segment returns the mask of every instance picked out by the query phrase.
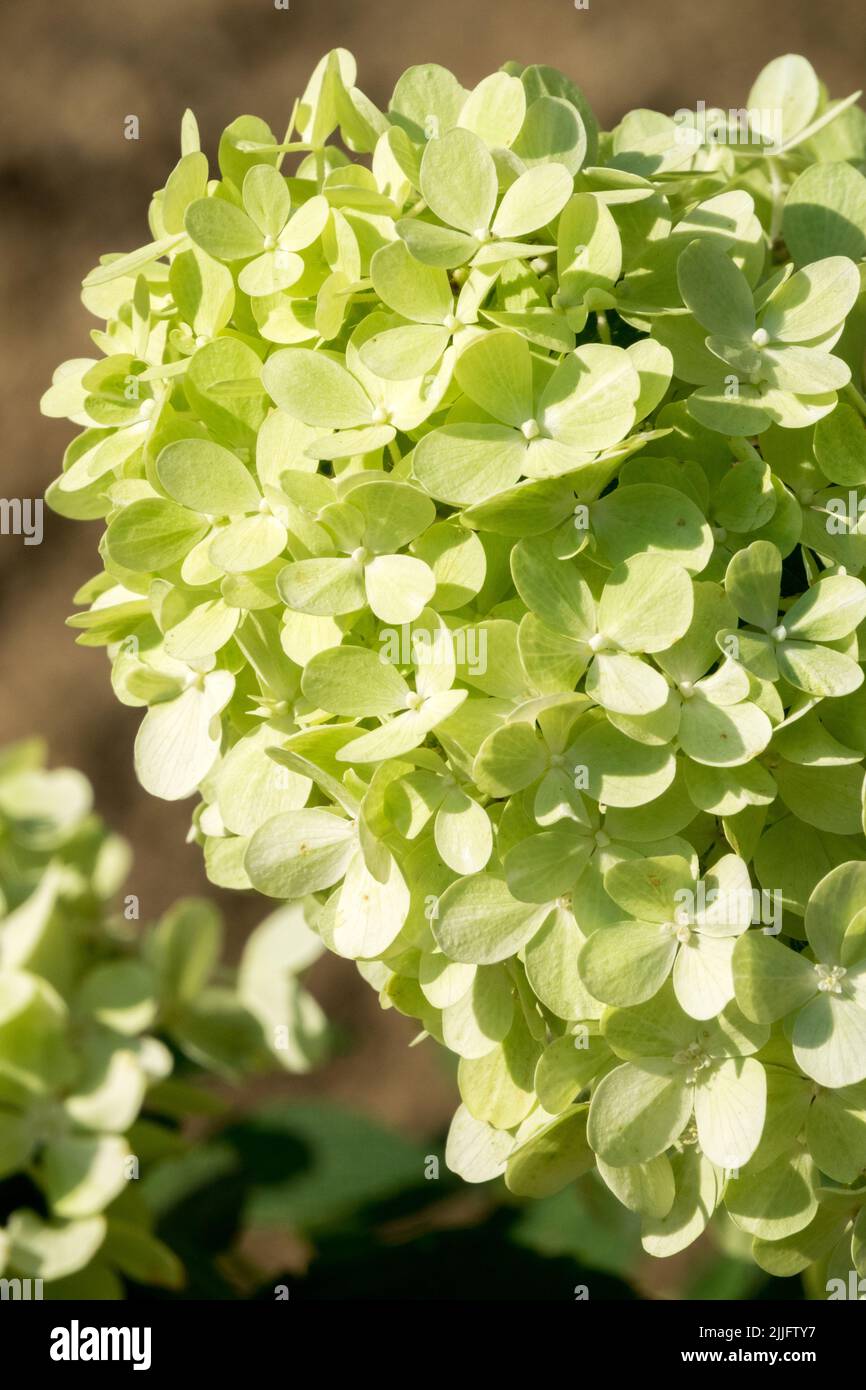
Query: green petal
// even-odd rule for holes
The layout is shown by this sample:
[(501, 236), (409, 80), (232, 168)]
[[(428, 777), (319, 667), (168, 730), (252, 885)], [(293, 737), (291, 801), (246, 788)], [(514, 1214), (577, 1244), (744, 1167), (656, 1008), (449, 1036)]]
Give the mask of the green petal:
[(511, 1128), (521, 1123), (534, 1106), (533, 1077), (541, 1047), (530, 1035), (521, 1017), (517, 1016), (508, 1037), (481, 1059), (461, 1059), (458, 1070), (458, 1081), (463, 1102), (475, 1118), (499, 1128)]
[(697, 762), (712, 766), (731, 767), (748, 763), (769, 745), (773, 732), (772, 725), (766, 714), (754, 704), (746, 702), (722, 708), (698, 696), (684, 703), (679, 728), (679, 742), (683, 751)]
[(619, 488), (592, 504), (590, 510), (591, 529), (607, 562), (614, 566), (642, 553), (666, 555), (692, 574), (700, 573), (712, 555), (713, 541), (708, 525), (696, 506), (683, 494), (671, 488), (654, 484), (635, 484)]
[(434, 370), (449, 342), (450, 334), (447, 328), (424, 324), (408, 324), (376, 334), (366, 342), (361, 350), (361, 359), (367, 369), (381, 378), (397, 381), (414, 379)]
[(473, 777), (480, 790), (490, 795), (503, 796), (524, 789), (537, 779), (546, 768), (548, 757), (541, 739), (530, 725), (520, 722), (504, 724), (485, 739), (477, 755), (473, 768)]
[(609, 1005), (630, 1006), (646, 1001), (658, 992), (671, 970), (677, 951), (677, 941), (674, 936), (664, 933), (658, 923), (633, 922), (600, 929), (591, 935), (581, 950), (579, 962), (580, 973), (587, 987), (594, 996)]
[(676, 1184), (670, 1159), (664, 1154), (643, 1164), (614, 1168), (599, 1159), (597, 1164), (599, 1175), (622, 1204), (630, 1211), (658, 1220), (666, 1216), (672, 1208), (676, 1194)]
[(162, 498), (146, 498), (135, 501), (124, 507), (109, 525), (105, 541), (109, 555), (118, 565), (133, 572), (160, 573), (182, 559), (208, 532), (211, 523), (198, 515)]
[(566, 1034), (556, 1039), (547, 1046), (539, 1059), (535, 1074), (535, 1086), (541, 1106), (550, 1114), (557, 1114), (566, 1109), (583, 1089), (587, 1086), (611, 1056), (602, 1038), (584, 1031), (576, 1036)]
[(99, 1214), (123, 1189), (127, 1180), (125, 1167), (130, 1151), (125, 1139), (117, 1135), (83, 1136), (69, 1135), (52, 1141), (46, 1148), (42, 1171), (47, 1196), (54, 1214), (65, 1219), (79, 1219)]
[(629, 431), (635, 420), (635, 404), (640, 394), (640, 381), (632, 358), (622, 349), (598, 343), (590, 343), (579, 347), (556, 368), (542, 394), (539, 414), (544, 430), (559, 442), (576, 450), (595, 452), (619, 442)]
[(337, 899), (331, 933), (331, 944), (338, 955), (354, 959), (374, 958), (387, 949), (401, 930), (409, 911), (410, 894), (404, 878), (393, 856), (386, 854), (386, 869), (380, 867), (376, 877), (368, 869), (361, 850), (356, 850), (345, 867), (345, 878)]
[(705, 239), (694, 242), (683, 251), (677, 262), (677, 274), (680, 291), (688, 308), (708, 333), (739, 340), (749, 339), (755, 327), (755, 313), (751, 290), (745, 277), (730, 258)]
[(866, 618), (866, 586), (860, 580), (848, 575), (836, 574), (823, 578), (809, 588), (784, 615), (784, 627), (789, 638), (811, 642), (834, 641), (848, 636)]
[(527, 446), (523, 438), (512, 429), (496, 424), (465, 424), (445, 425), (426, 434), (417, 445), (413, 459), (413, 475), (431, 497), (456, 506), (466, 506), (485, 501), (514, 486), (522, 475)]
[(571, 1108), (536, 1133), (525, 1143), (516, 1148), (509, 1157), (505, 1177), (506, 1187), (520, 1197), (546, 1197), (558, 1192), (592, 1168), (595, 1156), (587, 1141), (587, 1106)]
[(806, 934), (818, 960), (826, 964), (852, 963), (852, 958), (846, 950), (845, 936), (866, 901), (866, 864), (855, 861), (838, 865), (823, 877), (810, 896), (805, 915)]
[(587, 641), (595, 631), (595, 605), (589, 586), (572, 563), (559, 559), (551, 542), (545, 536), (519, 541), (511, 553), (511, 570), (516, 588), (527, 607), (556, 633), (567, 634), (570, 638)]
[(635, 554), (615, 568), (608, 578), (599, 604), (598, 615), (598, 630), (626, 652), (656, 653), (664, 651), (685, 634), (692, 619), (693, 607), (692, 583), (686, 571), (663, 555)]
[(282, 813), (270, 819), (256, 831), (250, 840), (245, 857), (245, 866), (254, 887), (267, 896), (282, 899), (297, 898), (329, 887), (342, 879), (354, 851), (355, 842), (352, 822), (323, 809), (313, 808)]
[(421, 163), (421, 192), (429, 207), (442, 222), (472, 235), (489, 228), (497, 197), (497, 180), (494, 162), (482, 141), (468, 130), (454, 129), (427, 143)]
[(768, 631), (776, 624), (779, 605), (779, 590), (781, 582), (782, 562), (777, 547), (766, 541), (756, 541), (747, 547), (737, 551), (729, 563), (725, 577), (725, 589), (741, 619), (746, 622)]
[(507, 329), (494, 329), (473, 341), (459, 354), (455, 367), (455, 377), (460, 387), (472, 401), (503, 424), (519, 427), (532, 416), (532, 362), (528, 343), (522, 336)]
[(600, 1016), (603, 1007), (590, 994), (582, 980), (579, 968), (579, 953), (585, 939), (570, 910), (558, 907), (550, 915), (523, 950), (527, 978), (537, 998), (559, 1018), (574, 1020), (594, 1019)]
[(378, 555), (365, 567), (364, 577), (367, 599), (374, 614), (385, 623), (400, 624), (412, 622), (417, 619), (432, 597), (436, 588), (436, 580), (431, 570), (422, 560), (406, 555)]
[(802, 1070), (823, 1086), (834, 1088), (852, 1085), (866, 1078), (866, 1012), (854, 999), (829, 994), (820, 994), (804, 1007), (796, 1017), (792, 1037), (795, 1058)]
[(344, 716), (373, 715), (383, 716), (405, 707), (409, 691), (405, 681), (395, 668), (371, 649), (346, 645), (323, 652), (312, 658), (305, 669), (302, 682), (304, 694), (314, 706)]
[(729, 1184), (723, 1201), (734, 1223), (751, 1236), (759, 1236), (766, 1240), (777, 1240), (794, 1234), (809, 1224), (817, 1210), (816, 1184), (817, 1170), (809, 1155), (796, 1152), (755, 1174), (742, 1177)]
[(844, 1184), (856, 1182), (866, 1165), (866, 1100), (862, 1086), (832, 1090), (820, 1090), (808, 1110), (806, 1118), (806, 1140), (811, 1155), (821, 1171), (837, 1182)]
[(437, 943), (450, 959), (475, 964), (491, 964), (509, 958), (534, 935), (548, 914), (549, 906), (520, 903), (513, 898), (503, 880), (481, 873), (460, 880), (446, 889), (438, 903), (438, 915), (431, 923)]
[(457, 123), (462, 127), (478, 135), (488, 147), (509, 147), (523, 124), (526, 108), (526, 99), (523, 86), (519, 79), (500, 71), (486, 77), (469, 93), (461, 109)]
[(467, 875), (481, 871), (487, 863), (492, 852), (493, 840), (491, 822), (484, 808), (459, 788), (452, 788), (446, 795), (436, 816), (434, 827), (435, 844), (444, 862), (458, 874)]
[(286, 527), (275, 517), (266, 513), (242, 518), (217, 531), (208, 551), (210, 561), (220, 570), (229, 575), (248, 573), (262, 569), (283, 554), (287, 541)]
[(207, 254), (220, 261), (233, 261), (247, 259), (262, 252), (263, 236), (247, 214), (223, 198), (209, 197), (196, 200), (188, 207), (185, 217), (186, 231), (198, 247)]
[(762, 931), (748, 931), (737, 941), (733, 957), (734, 981), (737, 1003), (747, 1017), (757, 1022), (773, 1022), (798, 1008), (816, 993), (817, 981), (813, 966), (801, 956)]
[(647, 1162), (662, 1153), (677, 1139), (688, 1122), (692, 1109), (692, 1090), (683, 1081), (680, 1068), (671, 1062), (656, 1060), (641, 1064), (625, 1063), (603, 1077), (596, 1087), (591, 1102), (587, 1133), (592, 1148), (605, 1162), (617, 1167)]
[(675, 759), (669, 748), (637, 744), (606, 722), (597, 724), (577, 740), (570, 752), (576, 766), (586, 769), (586, 790), (593, 799), (613, 807), (639, 806), (653, 800), (664, 792), (672, 782), (676, 771)]
[(508, 851), (502, 861), (509, 889), (513, 896), (523, 902), (548, 903), (570, 891), (577, 880), (593, 850), (593, 842), (588, 836), (575, 834), (567, 822), (565, 827), (558, 827), (527, 838)]
[(752, 1057), (737, 1057), (721, 1061), (699, 1075), (694, 1095), (694, 1108), (699, 1140), (704, 1154), (721, 1168), (738, 1168), (744, 1166), (756, 1149), (761, 1137), (766, 1111), (766, 1075), (761, 1064)]
[(146, 715), (139, 729), (135, 743), (135, 770), (141, 785), (153, 795), (169, 800), (183, 799), (193, 794), (218, 757), (221, 741), (221, 730), (217, 712), (231, 695), (234, 680), (225, 672), (215, 672), (213, 677), (206, 678), (205, 687), (191, 686), (175, 699), (153, 706)]
[(832, 256), (815, 262), (794, 274), (772, 298), (760, 321), (774, 342), (803, 343), (820, 337), (841, 325), (857, 299), (860, 289), (859, 273), (853, 263), (845, 256)]
[(492, 230), (495, 236), (506, 238), (521, 237), (553, 221), (561, 211), (573, 191), (573, 181), (567, 169), (561, 164), (553, 162), (531, 168), (517, 178), (506, 191), (493, 221)]
[(371, 259), (370, 272), (374, 289), (381, 300), (393, 311), (417, 323), (441, 325), (443, 318), (452, 312), (453, 298), (447, 274), (444, 270), (424, 265), (412, 257), (404, 242), (397, 240), (380, 248)]
[(502, 965), (478, 967), (473, 976), (469, 989), (463, 992), (458, 1000), (444, 1006), (442, 1012), (442, 1028), (444, 1044), (460, 1057), (477, 1058), (485, 1056), (509, 1034), (514, 1012), (513, 988), (509, 974)]
[(372, 415), (372, 405), (358, 382), (335, 357), (303, 348), (291, 348), (276, 352), (267, 361), (262, 370), (262, 380), (265, 388), (279, 407), (306, 425), (343, 429), (370, 423)]
[(359, 610), (365, 606), (366, 598), (363, 568), (351, 559), (323, 558), (297, 561), (285, 566), (278, 575), (277, 587), (281, 597), (291, 610), (320, 617), (334, 616)]
[(662, 1218), (646, 1217), (642, 1224), (642, 1244), (647, 1253), (658, 1258), (665, 1258), (678, 1253), (693, 1243), (703, 1232), (721, 1200), (724, 1184), (724, 1175), (695, 1145), (671, 1155), (671, 1163), (676, 1185), (676, 1195), (670, 1211)]
[(735, 943), (732, 938), (719, 938), (693, 933), (691, 940), (680, 948), (674, 965), (673, 982), (676, 996), (683, 1009), (693, 1018), (702, 1020), (714, 1017), (734, 998), (734, 984), (731, 961)]
[(506, 1161), (515, 1143), (513, 1136), (506, 1131), (496, 1129), (482, 1121), (476, 1120), (465, 1105), (460, 1105), (454, 1115), (448, 1134), (445, 1155), (448, 1168), (467, 1182), (487, 1182), (505, 1172)]

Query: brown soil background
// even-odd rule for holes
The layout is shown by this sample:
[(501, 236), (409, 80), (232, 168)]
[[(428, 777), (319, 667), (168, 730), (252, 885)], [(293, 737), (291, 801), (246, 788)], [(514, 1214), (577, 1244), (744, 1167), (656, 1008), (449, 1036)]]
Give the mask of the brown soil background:
[[(193, 107), (212, 157), (222, 128), (239, 113), (254, 112), (282, 131), (293, 101), (322, 52), (341, 44), (357, 54), (360, 86), (382, 107), (402, 69), (422, 60), (444, 63), (469, 87), (509, 58), (558, 65), (580, 83), (606, 129), (631, 107), (649, 106), (669, 112), (702, 99), (709, 105), (740, 107), (760, 66), (782, 51), (805, 52), (836, 97), (863, 86), (866, 16), (862, 0), (772, 0), (701, 5), (692, 0), (592, 0), (580, 10), (569, 0), (326, 0), (292, 0), (286, 11), (265, 0), (4, 0), (0, 11), (2, 271), (2, 333), (0, 337), (0, 492), (7, 497), (38, 496), (57, 471), (73, 427), (39, 417), (38, 401), (58, 361), (87, 353), (91, 319), (79, 303), (78, 282), (106, 250), (128, 250), (148, 239), (145, 208), (177, 158), (179, 121), (184, 107)], [(136, 861), (130, 888), (141, 897), (143, 915), (154, 916), (179, 895), (206, 891), (220, 897), (237, 942), (264, 911), (251, 895), (218, 895), (206, 884), (197, 847), (184, 845), (191, 803), (165, 804), (146, 797), (132, 775), (132, 747), (139, 715), (114, 701), (102, 652), (76, 646), (64, 622), (74, 590), (95, 570), (99, 525), (65, 522), (46, 512), (44, 544), (25, 548), (18, 537), (0, 538), (0, 743), (37, 732), (48, 740), (52, 762), (77, 765), (93, 780), (100, 810), (134, 844)], [(349, 963), (331, 959), (316, 967), (313, 988), (347, 1036), (347, 1050), (314, 1078), (278, 1083), (285, 1094), (326, 1094), (421, 1136), (438, 1130), (453, 1109), (453, 1083), (432, 1044), (408, 1051), (413, 1026), (392, 1012), (384, 1015)], [(140, 140), (123, 139), (124, 118), (133, 113), (140, 119)]]

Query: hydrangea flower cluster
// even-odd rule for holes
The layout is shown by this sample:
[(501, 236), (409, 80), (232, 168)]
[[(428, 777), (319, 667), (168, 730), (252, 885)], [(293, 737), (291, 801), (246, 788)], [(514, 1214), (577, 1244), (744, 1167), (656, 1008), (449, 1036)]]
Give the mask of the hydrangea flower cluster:
[(219, 1103), (197, 1084), (205, 1071), (234, 1075), (268, 1065), (303, 1070), (318, 1056), (325, 1041), (324, 1019), (295, 976), (323, 948), (290, 907), (277, 910), (248, 939), (236, 976), (219, 969), (222, 927), (218, 913), (204, 900), (183, 899), (141, 936), (133, 895), (116, 911), (112, 907), (130, 866), (128, 846), (92, 813), (92, 790), (83, 775), (71, 769), (44, 770), (42, 746), (32, 741), (0, 752), (0, 1272), (5, 1279), (43, 1280), (46, 1297), (122, 1298), (124, 1279), (176, 1288), (185, 1282), (179, 1258), (154, 1234), (152, 1210), (139, 1190), (161, 1159), (181, 1157), (186, 1146), (177, 1125), (186, 1115), (219, 1109)]
[(63, 516), (105, 520), (101, 573), (78, 593), (80, 642), (108, 646), (117, 698), (145, 711), (134, 754), (142, 786), (165, 799), (200, 796), (193, 823), (213, 882), (300, 903), (308, 925), (394, 1006), (458, 1056), (461, 1103), (450, 1132), (448, 1162), (470, 1182), (503, 1174), (515, 1194), (550, 1193), (592, 1168), (643, 1223), (645, 1249), (666, 1256), (695, 1240), (722, 1201), (766, 1268), (789, 1274), (824, 1259), (864, 1266), (866, 1138), (866, 846), (863, 805), (866, 710), (861, 645), (866, 609), (866, 402), (861, 394), (866, 323), (866, 119), (852, 98), (832, 102), (805, 58), (781, 57), (761, 72), (739, 117), (635, 110), (605, 134), (573, 81), (548, 67), (508, 65), (469, 90), (436, 64), (410, 68), (382, 112), (358, 89), (353, 58), (340, 49), (321, 60), (281, 137), (249, 115), (224, 131), (214, 172), (186, 115), (180, 160), (150, 206), (151, 243), (104, 260), (84, 281), (84, 305), (107, 325), (92, 334), (97, 355), (62, 365), (43, 407), (82, 426), (48, 499)]

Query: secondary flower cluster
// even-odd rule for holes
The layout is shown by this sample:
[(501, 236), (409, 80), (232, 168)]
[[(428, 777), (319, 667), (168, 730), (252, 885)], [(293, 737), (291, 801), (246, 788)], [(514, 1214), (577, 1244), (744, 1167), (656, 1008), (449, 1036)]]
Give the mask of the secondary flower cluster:
[(40, 745), (26, 742), (0, 751), (0, 1218), (0, 1273), (4, 1278), (43, 1280), (48, 1297), (122, 1298), (123, 1279), (177, 1288), (185, 1279), (177, 1256), (153, 1233), (153, 1214), (143, 1193), (156, 1164), (183, 1155), (186, 1145), (177, 1125), (187, 1114), (217, 1112), (221, 1104), (197, 1084), (205, 1071), (234, 1075), (279, 1061), (292, 1070), (303, 1070), (323, 1047), (324, 1019), (295, 976), (322, 948), (291, 908), (280, 909), (251, 934), (235, 978), (219, 968), (223, 924), (205, 900), (181, 900), (142, 936), (138, 934), (136, 897), (125, 898), (122, 912), (111, 908), (130, 866), (129, 848), (91, 813), (92, 791), (84, 776), (70, 769), (45, 771)]
[[(624, 1204), (642, 1215), (646, 1249), (668, 1255), (694, 1240), (722, 1200), (766, 1267), (791, 1273), (829, 1255), (847, 1270), (866, 1157), (866, 877), (863, 802), (866, 708), (860, 642), (866, 611), (866, 404), (860, 394), (866, 315), (861, 279), (866, 246), (866, 130), (853, 98), (831, 103), (804, 58), (782, 57), (763, 71), (749, 96), (750, 138), (639, 109), (602, 134), (578, 87), (552, 68), (509, 65), (469, 90), (435, 64), (407, 70), (382, 112), (356, 87), (353, 58), (340, 49), (320, 62), (282, 137), (248, 115), (222, 133), (215, 175), (186, 116), (180, 160), (150, 205), (152, 243), (105, 259), (84, 281), (84, 304), (107, 325), (92, 334), (98, 356), (62, 365), (43, 407), (83, 426), (47, 496), (63, 516), (106, 519), (102, 573), (79, 592), (81, 642), (108, 645), (117, 698), (145, 711), (134, 753), (141, 784), (165, 799), (201, 794), (194, 824), (213, 882), (302, 903), (307, 923), (393, 1005), (459, 1056), (460, 1106), (450, 1135), (449, 1163), (470, 1181), (504, 1175), (517, 1194), (551, 1192), (594, 1166)], [(853, 1253), (863, 1274), (863, 1221), (857, 1223)]]

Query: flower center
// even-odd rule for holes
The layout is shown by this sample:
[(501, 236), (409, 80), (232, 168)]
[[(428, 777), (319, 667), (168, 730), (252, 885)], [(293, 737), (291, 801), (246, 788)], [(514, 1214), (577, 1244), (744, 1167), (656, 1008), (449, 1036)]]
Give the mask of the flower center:
[(669, 921), (660, 925), (659, 931), (666, 936), (676, 937), (679, 943), (686, 945), (690, 943), (693, 934), (691, 929), (687, 922), (673, 921)]
[(274, 236), (270, 234), (266, 234), (263, 239), (263, 247), (265, 251), (269, 251), (275, 248), (276, 242)]
[(838, 965), (830, 967), (820, 963), (816, 963), (814, 968), (818, 979), (818, 989), (822, 992), (837, 995), (842, 993), (842, 981), (847, 972), (845, 968)]
[(385, 424), (390, 422), (390, 415), (387, 409), (383, 406), (377, 406), (373, 411), (371, 419), (374, 424)]
[(369, 553), (365, 547), (358, 547), (352, 552), (350, 557), (353, 563), (360, 568), (364, 566), (370, 558)]
[(770, 340), (768, 331), (764, 328), (757, 328), (752, 335), (752, 341), (756, 347), (761, 348), (766, 347)]
[(531, 440), (537, 437), (540, 433), (540, 428), (536, 419), (527, 419), (520, 427), (521, 432), (526, 440)]
[(787, 632), (785, 626), (780, 624), (773, 628), (770, 634), (774, 641), (781, 642), (787, 638)]
[(673, 1060), (677, 1063), (687, 1068), (687, 1081), (692, 1084), (697, 1078), (699, 1073), (712, 1065), (712, 1059), (698, 1042), (694, 1042), (687, 1048), (675, 1053)]

